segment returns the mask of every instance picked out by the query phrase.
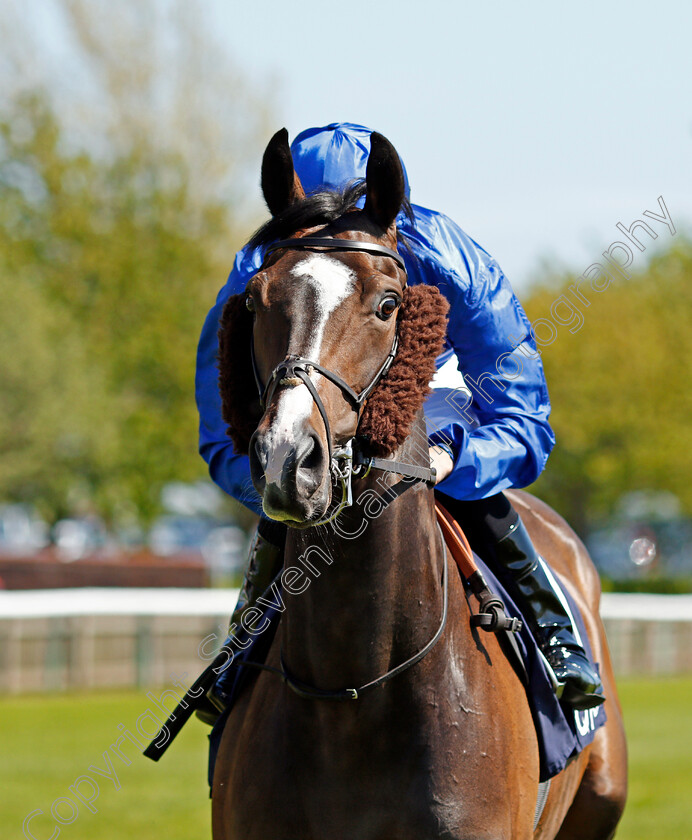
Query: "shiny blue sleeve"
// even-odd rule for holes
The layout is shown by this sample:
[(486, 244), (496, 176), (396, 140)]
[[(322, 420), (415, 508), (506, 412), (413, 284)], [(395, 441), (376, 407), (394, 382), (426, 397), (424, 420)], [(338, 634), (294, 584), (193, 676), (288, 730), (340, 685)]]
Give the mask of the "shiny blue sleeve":
[(212, 480), (227, 493), (255, 512), (261, 513), (261, 501), (251, 482), (248, 456), (234, 453), (232, 443), (226, 432), (226, 424), (222, 418), (217, 365), (219, 321), (226, 301), (229, 296), (243, 291), (249, 280), (259, 267), (258, 256), (243, 250), (236, 257), (234, 266), (226, 284), (219, 293), (216, 303), (209, 313), (205, 321), (198, 346), (196, 374), (196, 398), (200, 418), (199, 435), (199, 451), (209, 467)]
[(540, 356), (530, 332), (530, 324), (508, 281), (497, 263), (448, 218), (429, 211), (420, 221), (427, 244), (418, 263), (418, 281), (437, 286), (450, 303), (448, 343), (455, 353), (470, 395), (462, 391), (434, 392), (426, 407), (431, 442), (440, 441), (448, 444), (454, 456), (454, 467), (450, 476), (438, 485), (443, 492), (460, 499), (481, 499), (510, 487), (523, 487), (533, 482), (542, 471), (555, 440), (549, 423), (550, 403)]

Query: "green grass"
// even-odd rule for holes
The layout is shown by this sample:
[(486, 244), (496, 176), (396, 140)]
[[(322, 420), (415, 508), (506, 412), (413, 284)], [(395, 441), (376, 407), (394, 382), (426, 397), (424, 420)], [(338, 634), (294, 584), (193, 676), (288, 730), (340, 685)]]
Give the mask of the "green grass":
[(686, 840), (692, 836), (692, 679), (660, 679), (647, 681), (621, 681), (619, 687), (629, 745), (629, 790), (628, 803), (617, 836), (618, 840)]
[[(141, 692), (22, 697), (0, 701), (0, 834), (4, 839), (23, 838), (22, 823), (27, 814), (39, 808), (45, 812), (30, 823), (37, 840), (48, 840), (55, 827), (49, 809), (58, 797), (74, 797), (68, 789), (80, 775), (88, 773), (89, 765), (104, 766), (102, 755), (118, 737), (120, 723), (134, 733), (137, 719), (151, 704)], [(685, 840), (692, 837), (692, 722), (692, 678), (650, 681), (622, 681), (620, 687), (630, 745), (630, 797), (617, 840)], [(90, 774), (99, 781), (100, 793), (94, 804), (98, 813), (90, 813), (83, 804), (74, 823), (60, 826), (62, 840), (105, 840), (131, 838), (190, 840), (210, 837), (208, 792), (206, 784), (207, 727), (193, 719), (157, 765), (140, 756), (133, 745), (122, 747), (133, 760), (129, 767), (114, 757), (113, 763), (122, 787), (116, 791), (112, 781)]]
[[(133, 744), (122, 744), (122, 751), (132, 759), (130, 767), (113, 756), (113, 766), (121, 785), (117, 792), (112, 781), (89, 772), (89, 766), (105, 767), (102, 754), (120, 736), (119, 723), (135, 734), (137, 718), (152, 704), (143, 693), (127, 692), (22, 697), (0, 702), (0, 836), (5, 839), (23, 838), (22, 823), (27, 814), (37, 809), (45, 812), (31, 821), (30, 827), (37, 840), (48, 840), (56, 823), (50, 815), (52, 802), (59, 797), (74, 797), (68, 789), (78, 776), (88, 773), (99, 782), (100, 794), (94, 803), (95, 815), (82, 805), (77, 818), (72, 824), (61, 826), (60, 840), (122, 840), (126, 838), (145, 838), (149, 840), (192, 840), (210, 837), (210, 810), (206, 780), (207, 734), (210, 729), (195, 719), (189, 722), (169, 750), (157, 764), (141, 756)], [(61, 813), (69, 819), (69, 807), (63, 802)]]

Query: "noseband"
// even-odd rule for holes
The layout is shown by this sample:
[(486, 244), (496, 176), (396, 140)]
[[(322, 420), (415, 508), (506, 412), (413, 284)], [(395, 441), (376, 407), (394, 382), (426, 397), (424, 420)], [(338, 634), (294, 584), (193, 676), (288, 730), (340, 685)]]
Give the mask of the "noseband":
[[(315, 371), (336, 385), (357, 413), (359, 422), (367, 398), (390, 369), (398, 349), (398, 332), (397, 330), (389, 353), (369, 384), (359, 393), (334, 372), (313, 361), (294, 355), (289, 355), (274, 368), (267, 383), (263, 385), (257, 366), (253, 340), (251, 344), (252, 366), (262, 408), (271, 401), (277, 388), (281, 385), (305, 385), (317, 407), (324, 423), (327, 440), (331, 474), (342, 486), (342, 499), (336, 512), (314, 524), (324, 524), (336, 518), (344, 508), (352, 504), (351, 477), (360, 475), (365, 476), (372, 468), (392, 472), (434, 485), (435, 481), (435, 468), (425, 468), (384, 459), (364, 456), (357, 447), (355, 437), (333, 451), (331, 431), (326, 409), (310, 376)], [(396, 251), (375, 243), (320, 237), (306, 237), (281, 240), (271, 245), (267, 250), (265, 256), (279, 249), (298, 249), (302, 250), (321, 249), (358, 251), (392, 258), (405, 271), (405, 261)]]

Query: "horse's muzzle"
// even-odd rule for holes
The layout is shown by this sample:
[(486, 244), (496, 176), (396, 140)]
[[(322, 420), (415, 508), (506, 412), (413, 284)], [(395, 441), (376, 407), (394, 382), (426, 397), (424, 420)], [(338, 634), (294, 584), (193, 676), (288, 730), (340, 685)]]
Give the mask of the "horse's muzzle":
[(311, 520), (317, 520), (324, 514), (330, 502), (331, 484), (327, 453), (321, 439), (313, 430), (297, 433), (294, 441), (276, 440), (269, 429), (264, 430), (260, 427), (251, 438), (249, 452), (251, 473), (253, 484), (262, 497), (264, 513), (271, 518), (293, 526), (309, 525)]

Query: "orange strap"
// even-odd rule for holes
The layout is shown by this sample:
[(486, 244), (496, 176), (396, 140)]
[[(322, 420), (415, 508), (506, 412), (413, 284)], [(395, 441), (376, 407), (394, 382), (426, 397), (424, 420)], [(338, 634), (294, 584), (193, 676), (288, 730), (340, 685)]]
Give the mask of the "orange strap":
[(522, 627), (522, 621), (518, 618), (507, 615), (503, 601), (487, 584), (473, 558), (473, 554), (467, 539), (461, 527), (446, 509), (436, 499), (435, 503), (437, 519), (449, 550), (458, 566), (461, 573), (479, 603), (479, 611), (470, 617), (472, 627), (479, 627), (489, 632), (504, 632), (513, 650), (520, 677), (527, 682), (526, 670), (514, 636)]
[(458, 523), (440, 502), (436, 500), (435, 505), (437, 519), (448, 547), (463, 576), (468, 580), (478, 569), (473, 558), (473, 554), (466, 535)]

